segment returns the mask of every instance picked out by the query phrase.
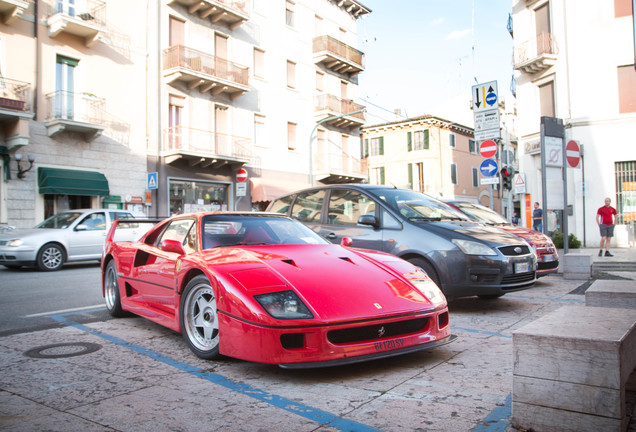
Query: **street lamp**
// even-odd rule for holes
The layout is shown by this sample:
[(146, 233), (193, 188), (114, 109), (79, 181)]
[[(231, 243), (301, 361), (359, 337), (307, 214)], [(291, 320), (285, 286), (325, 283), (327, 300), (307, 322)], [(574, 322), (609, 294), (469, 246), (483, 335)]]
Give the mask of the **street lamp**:
[(310, 186), (313, 186), (313, 146), (312, 148), (313, 135), (318, 127), (325, 122), (352, 115), (366, 111), (364, 108), (358, 110), (336, 116), (331, 116), (317, 122), (315, 126), (312, 130), (309, 137), (309, 182)]

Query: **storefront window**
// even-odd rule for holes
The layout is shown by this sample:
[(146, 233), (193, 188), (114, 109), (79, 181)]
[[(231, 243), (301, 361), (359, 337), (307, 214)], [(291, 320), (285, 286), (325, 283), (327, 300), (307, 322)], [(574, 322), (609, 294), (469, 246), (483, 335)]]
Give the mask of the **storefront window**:
[(169, 191), (170, 211), (172, 215), (176, 214), (200, 211), (227, 211), (229, 206), (229, 185), (216, 183), (196, 181), (189, 181), (169, 180)]

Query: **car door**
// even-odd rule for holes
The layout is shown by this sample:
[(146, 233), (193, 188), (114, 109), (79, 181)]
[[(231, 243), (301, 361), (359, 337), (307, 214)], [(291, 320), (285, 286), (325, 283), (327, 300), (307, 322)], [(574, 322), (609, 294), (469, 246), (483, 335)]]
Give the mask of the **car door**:
[(330, 192), (326, 209), (326, 217), (318, 233), (332, 243), (340, 243), (343, 237), (350, 237), (353, 241), (353, 247), (377, 250), (383, 250), (383, 233), (378, 222), (375, 226), (359, 224), (360, 216), (371, 216), (379, 222), (379, 206), (373, 199), (358, 190), (343, 188), (334, 188)]
[(321, 189), (310, 191), (299, 193), (295, 199), (289, 215), (293, 218), (301, 222), (316, 232), (319, 233), (322, 216), (322, 211), (327, 190)]
[(100, 259), (107, 231), (106, 215), (104, 211), (96, 211), (82, 216), (78, 223), (73, 227), (70, 233), (68, 255), (68, 260), (93, 259)]

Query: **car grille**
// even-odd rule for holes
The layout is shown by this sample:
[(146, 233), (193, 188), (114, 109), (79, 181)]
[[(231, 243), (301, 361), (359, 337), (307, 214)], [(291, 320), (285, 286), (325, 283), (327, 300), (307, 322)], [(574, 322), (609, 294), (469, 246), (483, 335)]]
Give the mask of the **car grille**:
[(543, 270), (554, 269), (558, 267), (558, 261), (554, 261), (550, 262), (539, 262), (538, 265), (538, 270)]
[[(501, 253), (505, 256), (515, 256), (526, 255), (530, 253), (530, 248), (526, 245), (518, 245), (514, 246), (506, 246), (498, 248)], [(516, 249), (520, 251), (518, 253)]]
[(0, 246), (6, 246), (8, 242), (7, 240), (0, 240)]
[(526, 282), (530, 282), (534, 281), (535, 277), (535, 272), (530, 272), (526, 273), (523, 273), (507, 275), (502, 278), (502, 285), (511, 284), (516, 284)]
[(428, 325), (429, 318), (418, 318), (418, 319), (373, 325), (329, 331), (327, 335), (328, 340), (334, 344), (343, 344), (392, 337), (421, 331)]

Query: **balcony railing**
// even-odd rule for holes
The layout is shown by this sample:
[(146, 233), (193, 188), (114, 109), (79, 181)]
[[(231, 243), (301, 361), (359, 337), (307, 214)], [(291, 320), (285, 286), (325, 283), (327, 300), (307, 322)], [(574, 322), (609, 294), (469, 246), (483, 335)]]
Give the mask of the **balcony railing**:
[[(320, 119), (337, 116), (358, 111), (364, 109), (364, 106), (358, 104), (348, 99), (342, 99), (330, 94), (322, 94), (315, 97), (315, 106), (314, 111), (316, 116)], [(362, 126), (365, 122), (365, 114), (364, 111), (327, 121), (326, 123), (339, 127)]]
[(316, 177), (320, 182), (329, 184), (338, 183), (344, 183), (357, 182), (365, 178), (360, 159), (344, 153), (333, 152), (326, 155), (317, 154), (315, 158), (315, 170)]
[(30, 112), (31, 90), (31, 85), (28, 83), (10, 79), (0, 77), (0, 110), (8, 110), (26, 112)]
[(249, 10), (248, 6), (249, 0), (173, 0), (177, 3), (180, 3), (188, 8), (188, 12), (192, 14), (197, 14), (200, 18), (208, 19), (213, 23), (222, 22), (226, 24), (233, 30), (238, 27), (249, 19)]
[(230, 93), (234, 97), (242, 94), (249, 90), (248, 80), (249, 74), (249, 68), (241, 66), (230, 61), (181, 45), (175, 45), (163, 51), (163, 65), (164, 75), (169, 82), (178, 81), (186, 81), (190, 88), (197, 88), (204, 93), (210, 91), (214, 96), (221, 93)]
[(105, 30), (106, 22), (106, 2), (99, 0), (85, 0), (76, 3), (68, 0), (57, 0), (50, 9), (47, 21), (49, 29), (49, 37), (56, 37), (59, 33), (64, 32), (78, 36), (85, 40), (85, 45), (90, 47), (100, 39)]
[(515, 47), (513, 51), (514, 59), (514, 68), (532, 74), (548, 68), (552, 66), (556, 63), (558, 53), (558, 49), (556, 41), (552, 34), (548, 33), (541, 33), (540, 35)]
[(89, 93), (77, 93), (66, 91), (57, 91), (46, 95), (47, 105), (47, 120), (46, 124), (49, 136), (53, 136), (63, 131), (73, 131), (85, 134), (87, 140), (91, 140), (102, 133), (104, 127), (105, 99), (97, 97)]
[(191, 161), (195, 161), (192, 165), (200, 163), (205, 166), (212, 165), (223, 165), (229, 163), (237, 163), (242, 165), (250, 160), (252, 155), (250, 138), (240, 137), (182, 126), (174, 126), (163, 130), (163, 137), (162, 154), (170, 159), (168, 163), (183, 157)]
[(336, 72), (349, 75), (354, 76), (365, 69), (364, 62), (364, 53), (355, 48), (347, 45), (330, 36), (318, 36), (313, 39), (313, 47), (314, 61), (317, 63), (324, 63), (327, 68)]
[(0, 0), (0, 15), (2, 15), (2, 20), (6, 25), (10, 25), (27, 10), (29, 6), (29, 2), (26, 0)]

